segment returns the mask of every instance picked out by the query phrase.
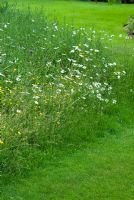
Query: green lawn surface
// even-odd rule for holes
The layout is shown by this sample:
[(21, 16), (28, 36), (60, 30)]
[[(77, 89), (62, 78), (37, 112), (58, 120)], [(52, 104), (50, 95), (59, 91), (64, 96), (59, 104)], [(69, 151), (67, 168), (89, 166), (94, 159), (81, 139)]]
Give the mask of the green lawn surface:
[(123, 32), (123, 25), (127, 23), (129, 16), (134, 15), (134, 6), (133, 4), (129, 5), (121, 4), (115, 5), (111, 5), (104, 3), (94, 3), (86, 2), (74, 1), (70, 1), (42, 0), (37, 0), (39, 1), (33, 0), (11, 0), (11, 2), (16, 2), (19, 7), (25, 10), (28, 6), (34, 10), (34, 11), (43, 10), (43, 12), (47, 14), (52, 18), (57, 18), (60, 22), (73, 23), (75, 26), (82, 27), (90, 28), (94, 27), (95, 30), (104, 30), (109, 32), (112, 34), (119, 34)]
[(133, 155), (134, 149), (134, 130), (128, 130), (124, 133), (119, 136), (109, 136), (102, 139), (99, 138), (96, 142), (91, 144), (85, 149), (77, 151), (73, 154), (69, 155), (45, 168), (40, 170), (39, 169), (31, 173), (31, 176), (27, 179), (21, 179), (19, 184), (17, 183), (13, 183), (5, 187), (2, 193), (1, 200), (31, 200), (29, 199), (38, 200), (104, 200), (133, 200), (134, 190), (134, 171), (133, 173), (134, 161)]

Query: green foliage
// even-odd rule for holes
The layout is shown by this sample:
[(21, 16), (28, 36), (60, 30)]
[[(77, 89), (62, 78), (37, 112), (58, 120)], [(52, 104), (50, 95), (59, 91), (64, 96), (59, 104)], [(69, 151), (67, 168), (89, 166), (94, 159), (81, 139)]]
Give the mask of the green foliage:
[(112, 4), (115, 3), (121, 3), (121, 0), (108, 0), (108, 3)]
[(2, 0), (0, 3), (0, 13), (5, 13), (7, 11), (8, 7), (8, 1)]

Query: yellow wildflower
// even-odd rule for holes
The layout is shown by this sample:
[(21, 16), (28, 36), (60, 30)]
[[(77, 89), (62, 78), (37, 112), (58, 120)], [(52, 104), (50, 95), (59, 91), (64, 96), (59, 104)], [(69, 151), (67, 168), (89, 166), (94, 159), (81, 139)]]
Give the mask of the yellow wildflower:
[(4, 143), (0, 138), (0, 144), (4, 144)]
[(0, 87), (0, 93), (3, 93), (3, 90), (1, 86)]

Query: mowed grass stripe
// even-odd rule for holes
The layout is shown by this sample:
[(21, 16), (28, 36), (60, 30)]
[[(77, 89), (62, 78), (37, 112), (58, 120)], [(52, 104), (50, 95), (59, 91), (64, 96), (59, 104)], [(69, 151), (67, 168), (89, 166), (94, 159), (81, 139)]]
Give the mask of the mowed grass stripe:
[(32, 173), (30, 178), (26, 180), (20, 180), (20, 184), (13, 184), (7, 187), (5, 191), (2, 195), (2, 200), (7, 200), (11, 199), (16, 200), (22, 199), (23, 200), (31, 200), (29, 199), (38, 200), (36, 199), (45, 200), (62, 200), (60, 199), (69, 200), (90, 200), (88, 199), (95, 200), (132, 200), (134, 192), (134, 184), (133, 186), (134, 174), (133, 170), (134, 162), (133, 156), (134, 146), (134, 130), (129, 130), (124, 134), (122, 136), (116, 137), (115, 136), (98, 140), (98, 143), (91, 144), (87, 149), (78, 152), (72, 155), (67, 157), (51, 166), (42, 170), (37, 170)]

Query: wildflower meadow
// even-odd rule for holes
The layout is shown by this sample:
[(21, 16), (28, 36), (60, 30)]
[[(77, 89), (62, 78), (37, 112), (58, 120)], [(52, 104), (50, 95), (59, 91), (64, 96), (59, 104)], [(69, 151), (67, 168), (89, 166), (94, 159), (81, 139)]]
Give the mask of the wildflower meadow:
[[(6, 4), (5, 2), (0, 4), (0, 114), (1, 122), (0, 126), (1, 132), (0, 140), (1, 156), (1, 175), (3, 182), (7, 184), (8, 180), (17, 177), (25, 177), (34, 169), (42, 168), (55, 160), (73, 153), (78, 150), (86, 148), (100, 139), (107, 137), (118, 137), (127, 127), (132, 129), (134, 117), (133, 113), (134, 103), (134, 90), (133, 86), (134, 82), (133, 57), (134, 59), (133, 37), (126, 32), (114, 34), (109, 33), (105, 30), (101, 29), (96, 30), (93, 26), (86, 28), (82, 26), (77, 27), (73, 24), (67, 23), (67, 20), (61, 24), (58, 19), (51, 19), (41, 10), (35, 13), (30, 7), (25, 12), (12, 3)], [(27, 199), (27, 197), (18, 198), (17, 196), (12, 198), (3, 194), (2, 199)], [(67, 196), (67, 200), (76, 198)], [(36, 200), (45, 198), (34, 197)], [(56, 197), (51, 199), (62, 199), (55, 196)], [(83, 5), (87, 2), (82, 2)], [(80, 199), (87, 199), (81, 197)]]

